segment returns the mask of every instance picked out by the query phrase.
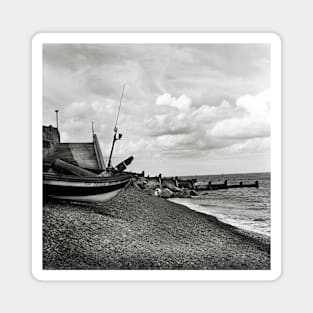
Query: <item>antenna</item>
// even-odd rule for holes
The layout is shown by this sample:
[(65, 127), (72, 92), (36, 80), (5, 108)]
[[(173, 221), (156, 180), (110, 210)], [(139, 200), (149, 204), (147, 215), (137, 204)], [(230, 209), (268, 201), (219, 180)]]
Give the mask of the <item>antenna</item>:
[(55, 110), (56, 116), (56, 127), (58, 131), (58, 114), (59, 110), (57, 109)]
[(126, 85), (125, 83), (124, 83), (121, 96), (120, 101), (119, 107), (118, 111), (115, 125), (114, 130), (116, 133), (117, 129), (117, 125), (120, 112), (121, 104), (122, 104), (123, 96)]
[(92, 139), (94, 136), (94, 121), (92, 121)]
[(126, 84), (124, 83), (120, 100), (120, 102), (119, 106), (116, 120), (114, 128), (114, 133), (112, 145), (110, 154), (107, 167), (110, 168), (112, 167), (111, 162), (114, 146), (116, 141), (121, 139), (122, 138), (122, 134), (119, 134), (117, 137), (117, 132), (118, 130), (117, 125), (120, 111), (122, 103), (124, 91), (126, 86)]

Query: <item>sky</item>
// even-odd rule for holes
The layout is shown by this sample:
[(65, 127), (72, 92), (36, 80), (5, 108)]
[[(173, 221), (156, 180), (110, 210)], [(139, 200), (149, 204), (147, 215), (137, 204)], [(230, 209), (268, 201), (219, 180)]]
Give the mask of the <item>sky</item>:
[(146, 174), (173, 176), (257, 172), (270, 172), (270, 109), (271, 105), (270, 92), (270, 46), (258, 44), (169, 44), (45, 44), (43, 48), (43, 125), (55, 125), (55, 109), (59, 109), (59, 128), (62, 142), (90, 142), (92, 138), (91, 124), (94, 120), (94, 128), (99, 140), (105, 160), (108, 159), (113, 136), (113, 131), (123, 86), (126, 85), (118, 123), (118, 131), (123, 134), (122, 140), (116, 142), (112, 161), (114, 165), (131, 155), (135, 158), (128, 170), (140, 172), (145, 169)]

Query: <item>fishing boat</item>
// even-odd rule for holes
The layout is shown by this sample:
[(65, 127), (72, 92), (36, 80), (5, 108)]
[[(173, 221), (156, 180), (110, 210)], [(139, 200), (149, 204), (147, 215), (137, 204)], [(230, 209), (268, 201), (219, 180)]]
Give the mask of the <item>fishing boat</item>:
[(56, 113), (57, 128), (51, 126), (43, 128), (43, 189), (44, 197), (73, 201), (86, 202), (105, 202), (116, 196), (122, 189), (128, 185), (132, 177), (130, 173), (123, 172), (126, 168), (133, 160), (132, 156), (115, 166), (113, 166), (111, 161), (114, 147), (116, 141), (121, 139), (122, 135), (117, 133), (118, 129), (117, 124), (123, 96), (125, 85), (124, 85), (114, 129), (114, 135), (109, 160), (107, 166), (105, 165), (99, 143), (92, 124), (92, 135), (93, 141), (86, 143), (61, 143), (58, 128), (58, 109)]
[(126, 173), (117, 174), (106, 177), (94, 177), (90, 176), (80, 177), (72, 175), (62, 175), (51, 173), (43, 173), (43, 182), (44, 194), (52, 198), (66, 200), (84, 202), (105, 202), (116, 196), (129, 182), (131, 178), (131, 175)]

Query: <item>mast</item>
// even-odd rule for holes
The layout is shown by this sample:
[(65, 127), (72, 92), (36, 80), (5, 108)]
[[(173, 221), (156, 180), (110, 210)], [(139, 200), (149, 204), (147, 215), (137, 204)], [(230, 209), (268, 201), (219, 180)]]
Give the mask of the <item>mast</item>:
[(91, 124), (92, 128), (92, 140), (94, 136), (94, 121), (92, 121), (92, 126)]
[(122, 134), (119, 134), (117, 135), (118, 130), (117, 125), (119, 117), (121, 107), (123, 98), (124, 92), (126, 85), (124, 83), (121, 96), (120, 101), (119, 107), (115, 124), (114, 129), (114, 133), (112, 145), (109, 158), (107, 167), (110, 168), (108, 169), (112, 168), (112, 166), (111, 161), (114, 148), (115, 143), (116, 141), (121, 139), (122, 138)]
[(56, 116), (56, 127), (58, 131), (58, 114), (59, 110), (57, 109), (55, 110)]

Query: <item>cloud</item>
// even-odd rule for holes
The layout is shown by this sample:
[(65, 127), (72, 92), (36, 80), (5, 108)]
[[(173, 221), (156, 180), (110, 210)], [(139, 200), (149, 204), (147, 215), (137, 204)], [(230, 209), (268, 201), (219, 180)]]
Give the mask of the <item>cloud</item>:
[(166, 93), (162, 95), (161, 94), (158, 98), (157, 96), (156, 104), (159, 105), (166, 105), (171, 106), (177, 109), (179, 113), (186, 113), (190, 111), (191, 107), (190, 108), (191, 103), (191, 99), (189, 98), (185, 95), (184, 94), (182, 95), (178, 98), (172, 97), (170, 94)]
[(210, 135), (218, 137), (235, 138), (244, 138), (267, 137), (270, 135), (270, 91), (269, 89), (260, 93), (255, 96), (247, 95), (243, 96), (238, 99), (236, 104), (238, 108), (243, 110), (246, 113), (241, 117), (231, 117), (227, 119), (223, 120), (216, 124), (212, 130), (210, 130)]
[[(253, 144), (263, 143), (257, 140), (253, 142), (253, 139), (270, 137), (270, 90), (266, 90), (256, 95), (245, 95), (238, 98), (234, 105), (232, 105), (224, 99), (219, 105), (215, 106), (202, 105), (198, 108), (193, 107), (191, 99), (185, 95), (176, 98), (167, 93), (159, 96), (156, 100), (156, 106), (166, 106), (167, 110), (149, 117), (145, 122), (147, 126), (147, 132), (148, 136), (155, 137), (154, 145), (165, 154), (172, 156), (182, 156), (198, 154), (199, 155), (206, 155), (212, 150), (221, 149), (232, 147), (230, 151), (234, 152), (236, 149), (242, 153), (250, 151)], [(257, 149), (257, 145), (253, 148)], [(226, 149), (223, 153), (227, 153)]]
[(123, 133), (123, 139), (116, 144), (114, 156), (117, 160), (126, 157), (131, 154), (135, 155), (134, 170), (141, 170), (141, 164), (156, 167), (176, 159), (187, 167), (193, 163), (210, 158), (218, 158), (222, 160), (233, 155), (243, 156), (247, 154), (269, 154), (270, 122), (270, 50), (268, 45), (243, 44), (231, 45), (182, 44), (178, 45), (156, 44), (149, 45), (67, 44), (44, 44), (43, 55), (43, 124), (54, 124), (55, 116), (54, 109), (59, 109), (59, 121), (62, 139), (66, 141), (91, 141), (91, 122), (93, 120), (104, 154), (108, 154), (112, 140), (113, 130), (123, 84), (127, 83), (118, 125), (119, 132)]

